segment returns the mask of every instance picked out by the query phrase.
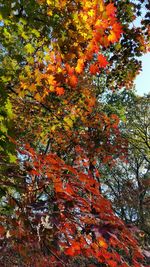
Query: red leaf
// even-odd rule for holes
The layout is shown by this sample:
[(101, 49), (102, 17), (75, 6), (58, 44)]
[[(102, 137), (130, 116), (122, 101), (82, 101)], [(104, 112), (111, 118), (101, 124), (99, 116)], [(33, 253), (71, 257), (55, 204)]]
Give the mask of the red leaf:
[(5, 232), (5, 228), (2, 226), (0, 226), (0, 236), (2, 237), (3, 236)]
[(105, 68), (107, 66), (108, 62), (106, 58), (106, 57), (101, 54), (99, 55), (98, 56), (98, 61), (101, 68)]
[(79, 174), (79, 177), (80, 181), (85, 182), (87, 182), (89, 179), (88, 175), (87, 175), (83, 173)]
[(75, 251), (74, 250), (71, 246), (70, 248), (68, 248), (65, 252), (66, 255), (73, 256)]
[(120, 24), (116, 22), (116, 23), (113, 24), (113, 30), (117, 35), (118, 39), (119, 38), (121, 33), (122, 33), (122, 28)]
[(91, 64), (90, 66), (90, 70), (89, 68), (91, 74), (92, 74), (96, 75), (94, 74), (99, 73), (99, 67), (95, 64)]
[(74, 192), (71, 187), (70, 185), (67, 185), (64, 191), (70, 195), (74, 194)]
[(117, 262), (113, 260), (108, 260), (107, 262), (110, 267), (117, 267)]
[(67, 255), (68, 255), (72, 256), (76, 254), (76, 252), (80, 251), (80, 243), (75, 241), (74, 241), (71, 246), (71, 247), (66, 250), (65, 253)]

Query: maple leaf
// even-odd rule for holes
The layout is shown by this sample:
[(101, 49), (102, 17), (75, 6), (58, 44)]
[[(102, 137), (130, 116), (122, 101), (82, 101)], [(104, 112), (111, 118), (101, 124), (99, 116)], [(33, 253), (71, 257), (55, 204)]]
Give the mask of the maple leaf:
[(33, 46), (29, 43), (25, 46), (25, 48), (27, 52), (27, 53), (32, 54), (34, 51), (35, 50)]
[(113, 260), (107, 260), (108, 265), (111, 267), (117, 267), (117, 262)]
[(115, 22), (112, 26), (112, 30), (110, 30), (110, 34), (108, 36), (108, 40), (113, 43), (118, 41), (122, 32), (122, 28), (120, 24), (116, 22), (116, 24)]
[(60, 180), (59, 180), (55, 182), (55, 191), (58, 193), (63, 193), (64, 192), (63, 185), (62, 181)]
[(53, 75), (48, 75), (47, 80), (49, 84), (50, 85), (56, 86), (54, 85), (56, 85), (56, 81)]
[(98, 242), (99, 246), (104, 248), (107, 249), (108, 247), (108, 245), (103, 237), (99, 237), (101, 238), (98, 238)]
[(101, 1), (100, 0), (99, 5), (100, 12), (103, 12), (105, 7), (104, 4), (104, 3), (105, 2)]
[(73, 121), (70, 117), (66, 116), (64, 119), (65, 123), (70, 127), (74, 126), (73, 125)]
[(74, 191), (73, 191), (71, 186), (67, 184), (66, 189), (65, 187), (65, 192), (69, 194), (70, 195), (74, 194)]
[(64, 92), (65, 92), (63, 87), (56, 87), (56, 94), (59, 95), (59, 96), (64, 94)]
[(95, 173), (96, 177), (100, 177), (100, 173), (99, 173), (98, 169), (95, 169)]
[(74, 73), (74, 68), (70, 66), (70, 65), (66, 63), (65, 66), (66, 69), (68, 74), (71, 75)]
[(99, 54), (97, 58), (100, 66), (101, 68), (105, 68), (108, 64), (108, 62), (106, 58), (106, 57), (101, 54)]
[(73, 242), (72, 243), (72, 244), (70, 248), (66, 249), (65, 254), (71, 256), (75, 255), (77, 251), (80, 251), (80, 243), (75, 241)]
[(89, 69), (91, 74), (95, 75), (95, 74), (100, 72), (99, 69), (98, 65), (95, 64), (91, 64)]
[(112, 43), (117, 42), (118, 39), (114, 31), (111, 30), (109, 35), (108, 36), (108, 40)]
[(81, 74), (83, 70), (84, 66), (84, 60), (82, 59), (78, 59), (78, 61), (77, 65), (75, 69), (76, 73)]
[(2, 226), (0, 226), (0, 236), (2, 237), (3, 236), (5, 232), (5, 228)]
[(71, 87), (76, 87), (78, 82), (78, 80), (76, 76), (74, 75), (73, 75), (69, 77), (69, 82)]
[(90, 98), (87, 98), (86, 102), (87, 102), (89, 107), (93, 107), (95, 104), (95, 98), (93, 97), (94, 98), (88, 97)]
[[(16, 202), (9, 196), (8, 203), (14, 211), (7, 212), (3, 224), (9, 223), (8, 228), (13, 230), (18, 222), (20, 232), (16, 230), (5, 249), (18, 247), (14, 254), (19, 258), (13, 261), (17, 264), (20, 259), (31, 266), (47, 266), (49, 259), (52, 266), (72, 266), (76, 255), (91, 257), (96, 261), (105, 266), (116, 267), (116, 262), (129, 261), (125, 247), (136, 250), (135, 244), (127, 233), (122, 234), (123, 230), (119, 221), (115, 216), (108, 201), (104, 199), (100, 192), (99, 175), (96, 166), (100, 159), (101, 164), (113, 163), (114, 153), (118, 143), (111, 148), (111, 142), (107, 142), (111, 137), (111, 132), (114, 134), (120, 120), (113, 114), (103, 119), (99, 109), (101, 105), (96, 97), (97, 93), (90, 74), (95, 75), (100, 72), (100, 68), (106, 68), (108, 62), (106, 57), (101, 54), (110, 44), (119, 41), (122, 30), (115, 14), (116, 8), (112, 1), (96, 0), (69, 1), (65, 0), (37, 0), (37, 5), (29, 4), (25, 11), (28, 18), (32, 9), (40, 23), (36, 23), (36, 19), (28, 28), (27, 23), (22, 13), (16, 23), (15, 16), (8, 16), (8, 21), (0, 16), (4, 26), (2, 25), (6, 39), (1, 55), (8, 60), (8, 74), (4, 78), (4, 84), (10, 81), (13, 90), (17, 89), (20, 98), (11, 97), (16, 116), (15, 130), (16, 150), (26, 149), (25, 153), (21, 153), (21, 170), (23, 166), (26, 179), (20, 180), (14, 178), (13, 182), (17, 190), (19, 189), (19, 196), (16, 195)], [(49, 213), (48, 220), (54, 226), (50, 233), (44, 230), (34, 231), (37, 225), (41, 225), (39, 207), (42, 207), (42, 214)], [(13, 54), (11, 48), (13, 43), (17, 44), (17, 49), (22, 49), (20, 35), (24, 40), (23, 51), (19, 51), (23, 58)], [(65, 88), (71, 86), (65, 98), (61, 99), (48, 92), (54, 92), (59, 96), (64, 95)], [(22, 174), (19, 163), (15, 173), (10, 170), (10, 177)], [(35, 251), (33, 247), (37, 240), (41, 241), (43, 248)], [(2, 225), (0, 229), (0, 234), (10, 238), (10, 232), (5, 230)], [(137, 266), (134, 258), (139, 258), (139, 254), (133, 253), (133, 266)], [(101, 131), (99, 127), (104, 130), (104, 125), (108, 126), (102, 133), (102, 142), (97, 142), (101, 136)], [(31, 212), (21, 215), (21, 210), (26, 210), (27, 206)], [(10, 164), (14, 161), (14, 156), (8, 153)], [(113, 253), (117, 250), (120, 255), (120, 261)], [(9, 176), (6, 170), (6, 179), (4, 179), (4, 188)], [(11, 112), (8, 104), (6, 108), (11, 119)], [(50, 257), (44, 254), (45, 249), (51, 253)], [(116, 228), (111, 227), (114, 220), (116, 224)], [(140, 44), (144, 46), (144, 40), (139, 40)], [(87, 70), (83, 73), (85, 66), (89, 68), (89, 73)], [(7, 58), (6, 50), (11, 50)], [(123, 21), (125, 21), (126, 15), (123, 14)], [(114, 51), (121, 53), (121, 46), (120, 49)], [(108, 220), (110, 225), (103, 224)], [(27, 246), (31, 252), (30, 258), (28, 251)], [(62, 158), (71, 166), (67, 166)], [(14, 22), (17, 30), (14, 32)], [(78, 84), (78, 90), (73, 90)], [(40, 199), (37, 195), (46, 197)], [(7, 131), (3, 125), (3, 132)], [(112, 55), (109, 49), (107, 54)], [(94, 114), (92, 109), (95, 104)], [(29, 142), (26, 147), (24, 142)], [(120, 0), (118, 6), (122, 6)], [(25, 97), (29, 91), (29, 97)], [(16, 205), (22, 208), (16, 209)], [(29, 226), (33, 223), (33, 229)], [(9, 67), (11, 60), (13, 64)], [(15, 77), (15, 73), (20, 75)], [(25, 237), (22, 243), (22, 237)]]
[(120, 24), (116, 22), (113, 24), (113, 28), (112, 26), (113, 30), (117, 33), (115, 34), (118, 34), (118, 38), (119, 36), (122, 32), (122, 28)]
[(116, 11), (116, 8), (113, 3), (109, 3), (106, 7), (106, 12), (107, 16), (114, 16)]
[(40, 102), (42, 99), (41, 95), (38, 93), (36, 93), (34, 97), (36, 100)]

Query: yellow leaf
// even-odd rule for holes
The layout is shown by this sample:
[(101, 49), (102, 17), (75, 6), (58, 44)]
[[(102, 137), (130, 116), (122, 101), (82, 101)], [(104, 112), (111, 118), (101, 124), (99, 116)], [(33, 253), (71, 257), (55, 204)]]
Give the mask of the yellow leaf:
[(51, 127), (51, 131), (55, 131), (56, 127), (56, 125), (54, 125)]
[(38, 101), (40, 102), (41, 101), (41, 97), (39, 93), (36, 93), (34, 98)]
[(24, 98), (25, 94), (25, 91), (24, 90), (20, 90), (18, 93), (19, 97)]
[(48, 5), (51, 5), (53, 1), (54, 0), (48, 0), (46, 1)]
[(84, 22), (86, 22), (88, 17), (86, 16), (88, 15), (83, 15), (82, 18)]
[(52, 10), (48, 10), (47, 14), (50, 16), (54, 15), (53, 14)]
[(34, 83), (32, 83), (29, 88), (30, 91), (33, 92), (36, 90), (36, 87)]
[(25, 46), (25, 50), (28, 52), (26, 53), (32, 54), (34, 51), (35, 50), (33, 46), (29, 43), (26, 45)]
[(104, 2), (102, 1), (101, 0), (99, 5), (100, 9), (100, 12), (103, 12), (104, 10)]
[(108, 36), (108, 40), (113, 43), (114, 42), (118, 41), (117, 40), (117, 37), (114, 31), (111, 30), (109, 35)]
[(49, 84), (50, 85), (54, 85), (52, 86), (56, 85), (56, 82), (53, 75), (49, 75), (47, 79)]
[(62, 70), (59, 66), (57, 69), (58, 74), (59, 73), (63, 72), (62, 71)]
[(88, 15), (91, 17), (93, 17), (95, 14), (94, 10), (90, 9), (92, 10), (88, 11)]
[(55, 92), (55, 87), (52, 85), (50, 85), (49, 89), (51, 92)]
[(73, 122), (69, 117), (65, 117), (64, 120), (66, 124), (67, 122), (67, 125), (71, 128), (73, 126)]

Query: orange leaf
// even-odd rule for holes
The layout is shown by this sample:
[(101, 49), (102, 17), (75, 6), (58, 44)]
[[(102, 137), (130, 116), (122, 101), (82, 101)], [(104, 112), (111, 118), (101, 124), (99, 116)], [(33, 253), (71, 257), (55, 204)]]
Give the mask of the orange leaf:
[(76, 73), (81, 74), (83, 70), (84, 66), (84, 60), (82, 59), (78, 59), (78, 61), (77, 65), (75, 69)]
[(110, 34), (108, 36), (108, 40), (113, 43), (118, 41), (122, 32), (122, 29), (120, 24), (118, 23), (114, 23), (112, 27), (112, 30), (110, 30)]
[(78, 80), (76, 76), (74, 75), (73, 75), (69, 78), (69, 82), (72, 87), (76, 87), (78, 82)]
[(107, 16), (114, 16), (116, 11), (116, 8), (113, 3), (109, 3), (106, 7), (106, 10)]
[(64, 184), (60, 181), (59, 181), (55, 183), (55, 189), (57, 193), (60, 193), (64, 192), (63, 185)]
[(101, 236), (98, 240), (98, 242), (99, 246), (104, 248), (107, 249), (108, 248), (108, 244), (106, 243), (104, 238), (102, 237)]
[(63, 168), (66, 169), (72, 173), (76, 175), (78, 174), (77, 170), (74, 168), (68, 165), (66, 165), (64, 164)]
[(75, 251), (74, 250), (71, 246), (70, 248), (68, 248), (65, 252), (66, 255), (73, 256)]
[(74, 72), (74, 68), (72, 67), (68, 64), (66, 64), (65, 67), (69, 75), (72, 75)]
[(79, 177), (80, 181), (87, 182), (89, 178), (88, 175), (87, 175), (83, 173), (84, 174), (80, 173), (82, 174), (79, 174)]
[(120, 35), (122, 32), (122, 28), (120, 24), (116, 22), (116, 23), (113, 24), (113, 29), (114, 31), (117, 35), (117, 37), (120, 37)]
[(109, 35), (108, 36), (108, 40), (113, 43), (117, 41), (118, 39), (114, 31), (111, 30)]
[(56, 94), (59, 95), (59, 96), (64, 94), (64, 88), (62, 87), (56, 87)]
[(75, 250), (80, 250), (80, 243), (75, 241), (72, 243), (72, 245)]

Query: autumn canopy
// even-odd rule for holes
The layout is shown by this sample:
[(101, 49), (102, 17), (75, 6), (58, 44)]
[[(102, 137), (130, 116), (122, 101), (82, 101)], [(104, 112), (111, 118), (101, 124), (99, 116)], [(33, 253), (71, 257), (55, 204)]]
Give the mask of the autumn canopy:
[(140, 68), (137, 57), (147, 50), (147, 39), (148, 27), (145, 19), (142, 29), (132, 25), (142, 6), (141, 1), (136, 5), (133, 1), (73, 0), (40, 0), (22, 1), (0, 1), (1, 10), (0, 17), (0, 33), (1, 37), (0, 52), (0, 72), (1, 76), (0, 85), (0, 128), (0, 170), (1, 224), (0, 228), (1, 240), (1, 266), (51, 266), (83, 266), (138, 267), (142, 266), (143, 257), (137, 242), (122, 220), (114, 213), (111, 204), (103, 195), (100, 181), (101, 173), (101, 167), (107, 164), (110, 168), (116, 164), (117, 159), (126, 160), (126, 153), (127, 141), (121, 134), (119, 129), (120, 119), (116, 113), (105, 111), (106, 99), (107, 92), (118, 90), (131, 87), (134, 79)]

